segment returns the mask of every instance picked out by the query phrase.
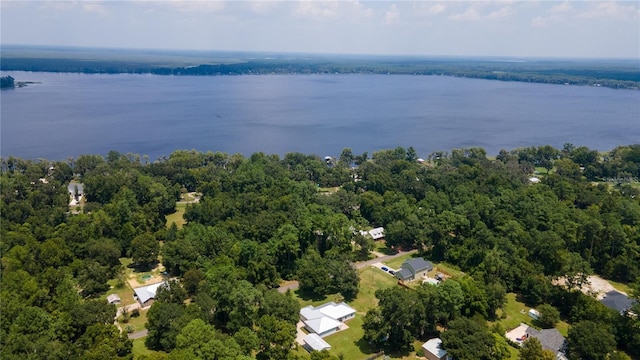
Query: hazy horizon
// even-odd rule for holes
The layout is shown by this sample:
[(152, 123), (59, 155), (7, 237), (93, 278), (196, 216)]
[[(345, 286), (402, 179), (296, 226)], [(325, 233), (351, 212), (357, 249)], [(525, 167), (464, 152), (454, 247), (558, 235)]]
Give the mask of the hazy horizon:
[(0, 41), (2, 45), (94, 48), (131, 50), (229, 52), (363, 56), (543, 58), (572, 59), (640, 59), (640, 2), (636, 1), (316, 1), (191, 1), (170, 0), (150, 1), (23, 1), (3, 0), (0, 5), (2, 23)]

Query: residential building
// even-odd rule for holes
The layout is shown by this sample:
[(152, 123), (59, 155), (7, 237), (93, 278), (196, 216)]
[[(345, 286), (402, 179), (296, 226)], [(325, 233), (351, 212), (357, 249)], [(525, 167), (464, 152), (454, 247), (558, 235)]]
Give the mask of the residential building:
[(429, 360), (443, 360), (448, 359), (447, 351), (442, 348), (442, 340), (439, 338), (432, 338), (422, 345), (423, 355)]
[(311, 305), (301, 308), (300, 313), (301, 320), (308, 331), (316, 334), (321, 337), (327, 336), (339, 331), (343, 323), (355, 317), (356, 311), (344, 302), (337, 304), (334, 302), (329, 302), (317, 307)]
[(531, 337), (537, 338), (541, 344), (543, 349), (552, 351), (558, 360), (566, 359), (565, 353), (566, 349), (566, 340), (555, 328), (538, 330), (526, 324), (522, 323), (518, 327), (506, 333), (506, 337), (510, 340), (522, 346), (523, 343)]
[(627, 296), (617, 291), (613, 290), (606, 293), (600, 301), (601, 303), (611, 309), (618, 311), (619, 313), (623, 313), (628, 310), (633, 306), (633, 300)]
[(401, 266), (400, 270), (396, 271), (395, 276), (398, 279), (406, 282), (421, 278), (427, 275), (427, 273), (433, 270), (433, 264), (429, 261), (427, 261), (420, 257), (421, 258), (414, 258), (406, 260)]
[(140, 303), (142, 307), (147, 307), (152, 305), (156, 295), (156, 293), (159, 287), (167, 283), (163, 282), (153, 284), (133, 289), (134, 291), (134, 298)]
[(382, 227), (378, 227), (367, 231), (361, 230), (360, 233), (364, 236), (371, 236), (374, 240), (378, 240), (384, 238), (384, 228)]

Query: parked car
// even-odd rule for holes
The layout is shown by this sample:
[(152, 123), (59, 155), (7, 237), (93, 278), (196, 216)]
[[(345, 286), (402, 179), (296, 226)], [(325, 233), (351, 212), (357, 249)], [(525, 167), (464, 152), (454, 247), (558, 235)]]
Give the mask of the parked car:
[(387, 267), (383, 266), (382, 268), (381, 266), (381, 270), (385, 271), (385, 272), (389, 270)]
[(390, 273), (388, 274), (395, 275), (395, 271), (393, 270), (389, 270), (388, 272)]

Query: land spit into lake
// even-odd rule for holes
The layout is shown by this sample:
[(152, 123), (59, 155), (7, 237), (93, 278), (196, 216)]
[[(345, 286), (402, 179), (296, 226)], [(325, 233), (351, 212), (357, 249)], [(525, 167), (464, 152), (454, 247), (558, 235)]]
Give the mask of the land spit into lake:
[(640, 73), (637, 59), (559, 59), (496, 57), (446, 57), (337, 55), (274, 53), (184, 51), (137, 50), (17, 46), (6, 46), (2, 47), (0, 71), (31, 71), (97, 73), (143, 73), (161, 75), (246, 75), (269, 74), (377, 74), (400, 75), (440, 75), (508, 81), (577, 85), (631, 89), (640, 89)]

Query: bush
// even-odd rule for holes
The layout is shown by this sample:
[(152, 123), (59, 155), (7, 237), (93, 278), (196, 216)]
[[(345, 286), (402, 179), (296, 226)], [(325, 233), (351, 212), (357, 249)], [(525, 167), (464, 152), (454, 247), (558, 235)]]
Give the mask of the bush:
[(537, 322), (539, 326), (545, 329), (552, 328), (560, 321), (560, 313), (556, 308), (551, 305), (547, 304), (543, 304), (538, 307), (538, 311), (540, 312), (540, 316)]

